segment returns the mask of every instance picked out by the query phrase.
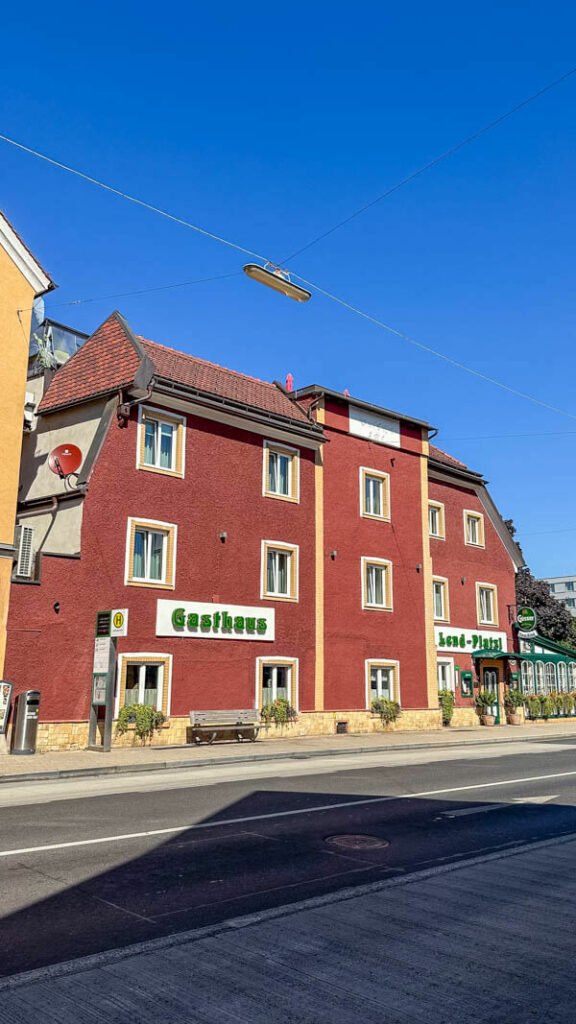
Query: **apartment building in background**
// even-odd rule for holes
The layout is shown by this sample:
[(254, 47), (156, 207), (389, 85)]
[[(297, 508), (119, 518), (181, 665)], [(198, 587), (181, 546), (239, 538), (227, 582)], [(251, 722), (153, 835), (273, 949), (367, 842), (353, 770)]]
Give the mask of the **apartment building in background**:
[(554, 598), (564, 604), (573, 616), (576, 616), (576, 575), (570, 576), (552, 577), (544, 578), (544, 582), (548, 584), (550, 593)]

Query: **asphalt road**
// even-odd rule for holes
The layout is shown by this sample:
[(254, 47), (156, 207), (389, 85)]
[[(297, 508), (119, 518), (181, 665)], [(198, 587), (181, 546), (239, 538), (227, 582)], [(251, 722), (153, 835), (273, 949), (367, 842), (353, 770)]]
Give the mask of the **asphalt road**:
[(6, 975), (216, 922), (323, 893), (546, 838), (576, 832), (576, 741), (564, 739), (453, 751), (413, 751), (266, 764), (156, 773), (151, 777), (8, 785), (0, 787), (0, 975)]

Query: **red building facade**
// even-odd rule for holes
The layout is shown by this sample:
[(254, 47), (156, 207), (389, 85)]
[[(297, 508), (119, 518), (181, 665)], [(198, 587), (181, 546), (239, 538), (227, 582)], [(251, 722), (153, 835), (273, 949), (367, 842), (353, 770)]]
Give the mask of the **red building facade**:
[[(127, 610), (127, 634), (118, 638), (114, 714), (126, 703), (154, 703), (167, 718), (154, 743), (185, 742), (190, 710), (257, 708), (284, 695), (297, 713), (293, 733), (330, 732), (342, 718), (357, 732), (381, 727), (370, 706), (377, 697), (390, 697), (402, 706), (402, 727), (438, 727), (438, 625), (508, 635), (506, 605), (513, 601), (515, 565), (522, 561), (486, 492), (483, 479), (442, 454), (429, 457), (429, 425), (315, 386), (293, 393), (135, 337), (123, 317), (114, 313), (45, 387), (42, 377), (29, 382), (38, 400), (38, 418), (24, 444), (18, 549), (10, 611), (6, 674), (19, 690), (41, 689), (40, 748), (85, 746), (92, 691), (95, 618), (103, 608)], [(63, 481), (49, 472), (46, 454), (59, 443), (78, 444), (84, 458), (77, 474)], [(494, 622), (479, 625), (477, 584), (493, 585)], [(432, 576), (445, 579), (448, 618), (435, 620)], [(478, 514), (483, 544), (464, 544), (465, 508)], [(444, 539), (429, 534), (429, 501), (443, 510)], [(458, 675), (453, 669), (446, 682), (457, 690)], [(471, 649), (464, 651), (458, 667), (470, 664)]]

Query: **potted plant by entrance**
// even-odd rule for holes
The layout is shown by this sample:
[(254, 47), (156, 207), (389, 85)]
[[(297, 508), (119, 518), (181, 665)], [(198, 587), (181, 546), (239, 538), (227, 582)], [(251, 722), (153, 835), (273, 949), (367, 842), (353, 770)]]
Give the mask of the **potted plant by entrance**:
[(440, 706), (442, 713), (442, 725), (448, 727), (452, 720), (455, 702), (455, 695), (450, 689), (441, 689), (438, 694)]
[(495, 722), (495, 716), (489, 709), (497, 703), (497, 695), (494, 691), (482, 690), (476, 694), (475, 701), (477, 714), (479, 715), (480, 721), (483, 726), (494, 726)]
[(524, 696), (520, 690), (512, 688), (508, 688), (505, 692), (504, 697), (504, 703), (508, 725), (517, 726), (522, 725), (522, 717), (518, 710), (524, 703)]

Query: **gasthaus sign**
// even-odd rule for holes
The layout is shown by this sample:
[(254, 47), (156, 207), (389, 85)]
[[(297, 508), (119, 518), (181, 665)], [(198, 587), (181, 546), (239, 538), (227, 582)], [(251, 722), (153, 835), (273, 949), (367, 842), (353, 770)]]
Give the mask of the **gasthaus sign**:
[(178, 636), (211, 639), (250, 640), (273, 641), (275, 637), (275, 609), (223, 604), (175, 601), (159, 599), (157, 603), (156, 636)]

